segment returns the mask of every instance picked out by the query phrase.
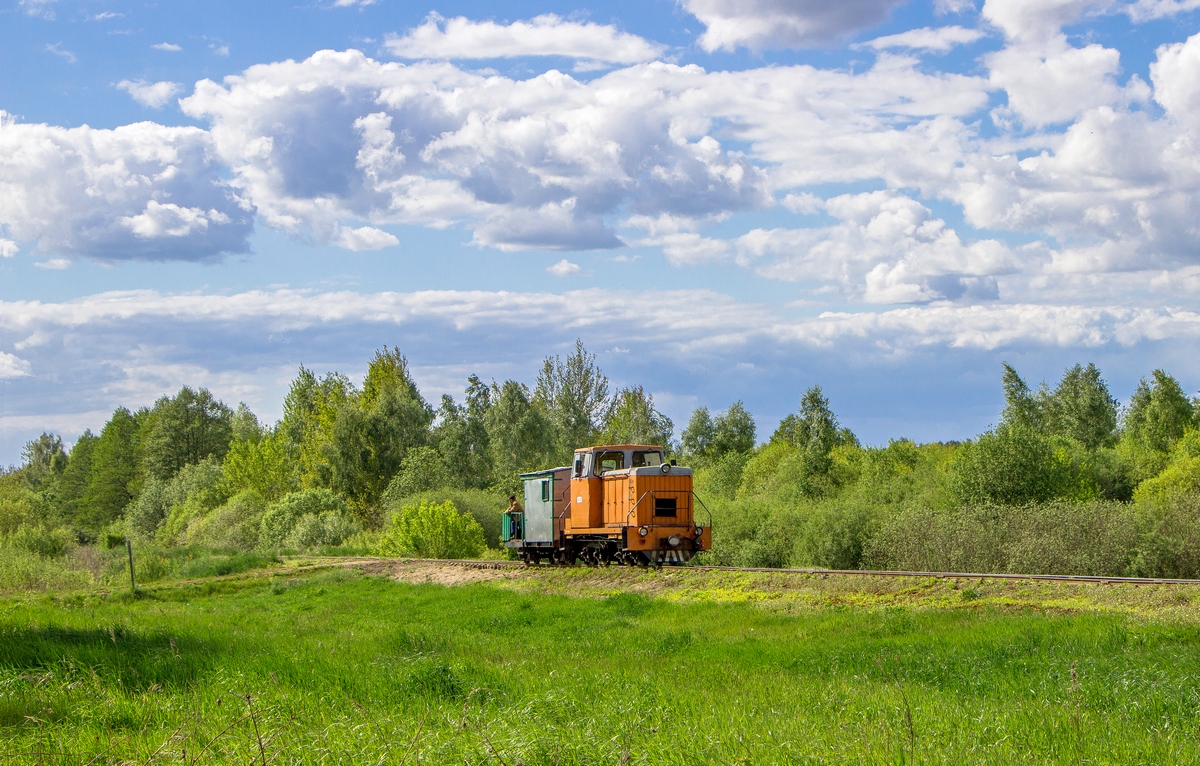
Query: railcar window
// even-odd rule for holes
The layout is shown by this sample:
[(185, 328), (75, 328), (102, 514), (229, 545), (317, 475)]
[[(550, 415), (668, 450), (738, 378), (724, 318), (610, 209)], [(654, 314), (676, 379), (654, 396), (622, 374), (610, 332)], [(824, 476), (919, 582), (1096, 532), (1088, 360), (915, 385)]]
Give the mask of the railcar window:
[(598, 462), (599, 469), (597, 473), (602, 474), (611, 471), (623, 469), (625, 466), (625, 456), (624, 452), (611, 451), (600, 454)]
[(633, 467), (654, 467), (662, 464), (662, 455), (657, 451), (646, 451), (642, 452), (634, 452), (632, 463)]
[(542, 502), (547, 502), (551, 500), (551, 480), (543, 480), (541, 483)]

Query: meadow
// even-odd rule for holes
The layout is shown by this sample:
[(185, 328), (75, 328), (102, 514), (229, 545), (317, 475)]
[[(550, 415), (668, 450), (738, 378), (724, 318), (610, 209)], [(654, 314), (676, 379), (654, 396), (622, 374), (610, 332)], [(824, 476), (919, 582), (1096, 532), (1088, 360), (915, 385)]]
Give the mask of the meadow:
[[(935, 599), (874, 598), (855, 605), (850, 593), (875, 587), (808, 578), (797, 591), (839, 595), (837, 599), (740, 598), (736, 594), (770, 590), (772, 582), (722, 574), (681, 590), (665, 586), (688, 573), (579, 570), (449, 587), (344, 569), (280, 573), (258, 572), (128, 591), (9, 595), (0, 600), (0, 758), (11, 763), (81, 764), (150, 763), (492, 763), (505, 764), (676, 763), (1025, 763), (1152, 764), (1200, 762), (1200, 626), (1189, 589), (1164, 590), (1161, 601), (1183, 611), (1119, 608), (1120, 592), (1089, 585), (1034, 595), (1022, 606), (985, 584), (910, 583), (896, 592), (939, 590)], [(1062, 593), (1085, 599), (1092, 593), (1094, 609), (1065, 608)], [(1142, 590), (1129, 602), (1153, 606), (1156, 591)]]

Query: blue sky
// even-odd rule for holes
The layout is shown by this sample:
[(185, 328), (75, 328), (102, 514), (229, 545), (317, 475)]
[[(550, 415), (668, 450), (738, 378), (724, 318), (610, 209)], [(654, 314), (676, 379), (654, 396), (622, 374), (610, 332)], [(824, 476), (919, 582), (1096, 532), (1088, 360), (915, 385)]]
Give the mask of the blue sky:
[(532, 382), (541, 359), (582, 339), (617, 385), (643, 384), (679, 426), (700, 403), (717, 410), (745, 400), (765, 437), (810, 384), (823, 385), (841, 419), (870, 444), (901, 436), (922, 440), (967, 438), (993, 423), (1000, 406), (999, 363), (1011, 361), (1033, 382), (1056, 379), (1069, 364), (1096, 361), (1119, 399), (1156, 366), (1172, 371), (1189, 391), (1200, 387), (1197, 230), (1200, 177), (1200, 0), (938, 0), (932, 1), (690, 0), (588, 5), (553, 2), (416, 4), (390, 0), (275, 3), (0, 0), (0, 380), (0, 463), (16, 462), (24, 442), (46, 428), (71, 439), (121, 405), (140, 407), (184, 384), (201, 385), (272, 420), (298, 364), (361, 375), (371, 351), (385, 344), (405, 351), (428, 398), (460, 393), (467, 375)]

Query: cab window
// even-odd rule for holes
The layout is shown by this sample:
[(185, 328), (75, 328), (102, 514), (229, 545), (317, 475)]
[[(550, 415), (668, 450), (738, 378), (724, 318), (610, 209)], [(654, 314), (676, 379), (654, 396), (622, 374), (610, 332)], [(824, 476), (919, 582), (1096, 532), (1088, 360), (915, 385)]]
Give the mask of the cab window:
[(656, 451), (642, 451), (640, 452), (634, 452), (632, 463), (633, 467), (644, 467), (648, 466), (653, 467), (662, 465), (662, 456), (660, 452)]
[(618, 451), (608, 451), (600, 454), (597, 461), (597, 474), (603, 474), (607, 472), (618, 470), (625, 468), (625, 456), (624, 452)]

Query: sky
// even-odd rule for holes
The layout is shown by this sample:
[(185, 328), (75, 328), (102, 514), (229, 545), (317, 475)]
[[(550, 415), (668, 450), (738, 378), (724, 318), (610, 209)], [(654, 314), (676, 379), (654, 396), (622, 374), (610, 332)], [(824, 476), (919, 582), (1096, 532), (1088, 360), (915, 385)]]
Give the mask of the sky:
[(1125, 402), (1141, 377), (1163, 367), (1193, 393), (1200, 385), (1200, 0), (645, 0), (639, 3), (443, 2), (429, 5), (393, 0), (242, 1), (0, 0), (0, 465), (19, 462), (23, 444), (46, 429), (72, 441), (85, 429), (99, 430), (116, 406), (143, 407), (185, 385), (204, 386), (232, 405), (242, 400), (270, 423), (299, 365), (361, 377), (376, 348), (400, 348), (427, 399), (461, 395), (468, 375), (533, 383), (544, 356), (568, 353), (579, 337), (616, 386), (642, 385), (680, 430), (695, 407), (746, 403), (764, 440), (810, 385), (821, 385), (840, 420), (866, 443), (967, 439), (997, 421), (1002, 362), (1012, 363), (1031, 383), (1054, 383), (1071, 364), (1096, 362), (1116, 397)]

